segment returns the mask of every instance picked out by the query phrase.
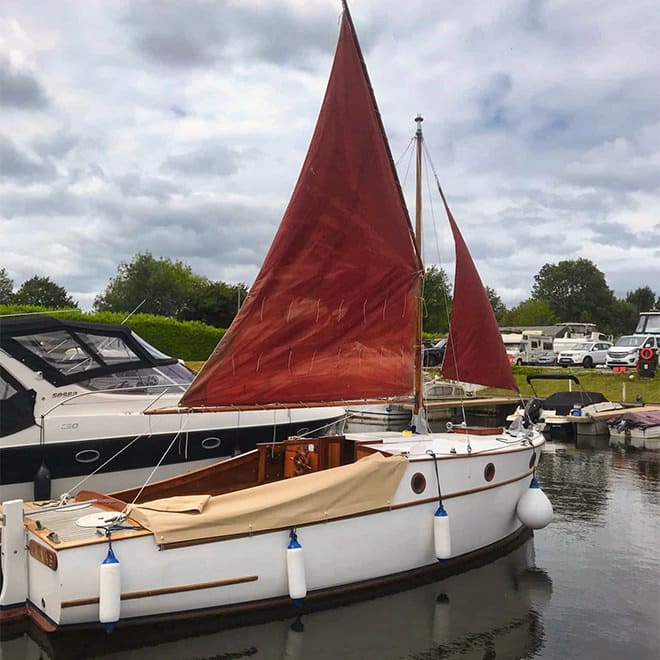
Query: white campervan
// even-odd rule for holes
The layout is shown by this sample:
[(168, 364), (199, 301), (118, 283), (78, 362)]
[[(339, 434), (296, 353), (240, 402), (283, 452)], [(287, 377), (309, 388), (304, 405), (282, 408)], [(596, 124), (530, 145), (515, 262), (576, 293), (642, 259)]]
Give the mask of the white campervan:
[(636, 334), (623, 336), (608, 350), (606, 362), (606, 366), (610, 368), (615, 367), (620, 367), (635, 368), (638, 362), (640, 350), (643, 348), (660, 349), (660, 334), (656, 335), (648, 334)]
[(502, 338), (506, 348), (510, 363), (518, 365), (534, 363), (536, 359), (541, 353), (553, 350), (553, 338), (540, 332), (532, 331), (520, 333), (503, 333)]

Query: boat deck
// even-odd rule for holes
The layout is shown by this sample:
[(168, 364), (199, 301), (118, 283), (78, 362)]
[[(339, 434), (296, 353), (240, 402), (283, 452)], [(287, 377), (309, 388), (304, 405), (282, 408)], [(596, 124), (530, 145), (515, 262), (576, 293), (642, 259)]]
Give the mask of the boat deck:
[[(59, 508), (43, 508), (34, 503), (26, 503), (24, 511), (26, 527), (43, 541), (51, 547), (58, 550), (82, 545), (107, 542), (103, 525), (117, 516), (119, 512), (99, 503), (91, 501), (77, 503)], [(112, 529), (112, 538), (116, 539), (149, 534), (147, 530), (131, 519), (126, 519)], [(79, 522), (87, 521), (87, 525), (83, 526)]]
[(411, 458), (429, 458), (429, 453), (433, 452), (436, 456), (455, 457), (465, 456), (475, 453), (475, 444), (478, 439), (478, 452), (483, 453), (509, 450), (513, 446), (522, 446), (527, 439), (522, 436), (514, 436), (506, 434), (501, 427), (489, 428), (478, 427), (470, 428), (455, 427), (453, 432), (428, 434), (428, 436), (408, 435), (395, 431), (346, 433), (346, 439), (356, 442), (362, 449), (366, 448), (375, 451), (384, 451), (394, 454), (404, 454)]

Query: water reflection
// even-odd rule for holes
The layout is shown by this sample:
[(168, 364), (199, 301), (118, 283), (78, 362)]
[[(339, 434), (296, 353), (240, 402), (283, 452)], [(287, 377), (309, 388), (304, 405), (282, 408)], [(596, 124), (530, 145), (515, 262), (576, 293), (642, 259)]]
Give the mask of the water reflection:
[(33, 630), (16, 630), (13, 639), (3, 641), (2, 660), (47, 658), (73, 660), (80, 658), (153, 659), (249, 658), (299, 660), (303, 658), (381, 660), (388, 658), (516, 658), (532, 656), (543, 647), (544, 635), (542, 612), (552, 595), (552, 581), (545, 572), (535, 567), (533, 540), (529, 540), (513, 552), (483, 567), (409, 590), (329, 610), (314, 612), (296, 620), (281, 620), (245, 627), (222, 630), (220, 620), (184, 625), (118, 629), (110, 636), (98, 630), (42, 636)]
[(604, 518), (610, 490), (610, 459), (609, 452), (587, 452), (569, 444), (547, 443), (544, 449), (538, 472), (544, 490), (552, 502), (555, 515), (555, 523), (563, 521), (579, 521), (586, 525), (601, 526), (605, 524)]

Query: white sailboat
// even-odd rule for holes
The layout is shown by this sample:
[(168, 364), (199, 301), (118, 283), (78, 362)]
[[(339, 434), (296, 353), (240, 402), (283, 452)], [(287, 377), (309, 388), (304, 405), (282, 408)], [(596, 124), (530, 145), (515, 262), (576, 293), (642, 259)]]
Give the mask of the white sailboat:
[[(16, 500), (4, 503), (0, 620), (28, 616), (45, 632), (72, 625), (114, 625), (213, 613), (234, 613), (288, 603), (304, 612), (307, 603), (400, 580), (426, 572), (453, 572), (504, 552), (550, 521), (553, 509), (533, 477), (544, 439), (530, 423), (515, 432), (457, 427), (446, 433), (427, 432), (422, 397), (420, 293), (423, 267), (348, 9), (345, 4), (335, 58), (321, 112), (303, 168), (282, 223), (246, 303), (214, 353), (174, 410), (153, 410), (153, 414), (197, 414), (234, 409), (402, 402), (415, 393), (415, 433), (357, 434), (270, 442), (222, 463), (138, 489), (109, 494), (86, 492), (50, 507)], [(445, 203), (457, 253), (454, 309), (443, 373), (447, 378), (516, 389), (490, 305), (458, 228)], [(421, 168), (421, 118), (417, 118), (418, 172)], [(421, 224), (420, 194), (416, 222)]]

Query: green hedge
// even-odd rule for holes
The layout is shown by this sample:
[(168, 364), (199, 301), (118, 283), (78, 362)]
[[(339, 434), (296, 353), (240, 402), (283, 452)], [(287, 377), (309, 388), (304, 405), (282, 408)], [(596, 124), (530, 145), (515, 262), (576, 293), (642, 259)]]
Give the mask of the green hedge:
[[(189, 321), (181, 322), (171, 319), (154, 315), (137, 313), (129, 318), (125, 323), (141, 337), (162, 352), (180, 359), (194, 361), (202, 361), (207, 359), (226, 331), (197, 321)], [(120, 324), (126, 318), (126, 314), (110, 312), (87, 313), (76, 310), (57, 310), (25, 305), (0, 305), (0, 315), (31, 313), (52, 313), (59, 318), (101, 323)]]

